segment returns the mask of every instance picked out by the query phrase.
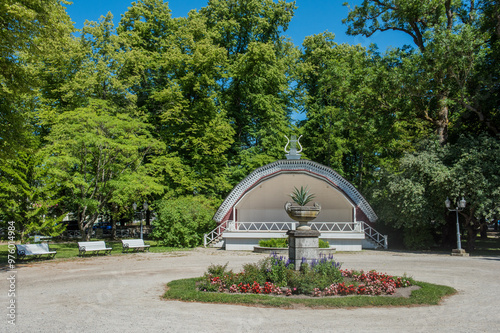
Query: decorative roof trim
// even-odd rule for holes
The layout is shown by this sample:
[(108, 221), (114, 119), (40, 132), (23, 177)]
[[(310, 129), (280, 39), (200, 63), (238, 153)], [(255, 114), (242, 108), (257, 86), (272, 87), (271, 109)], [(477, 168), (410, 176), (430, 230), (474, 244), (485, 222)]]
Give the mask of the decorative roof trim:
[(304, 172), (313, 176), (322, 178), (344, 192), (347, 197), (353, 202), (355, 206), (360, 208), (363, 213), (367, 216), (370, 222), (375, 222), (378, 217), (366, 200), (357, 190), (353, 185), (342, 177), (332, 169), (318, 163), (308, 160), (280, 160), (256, 169), (251, 173), (237, 185), (235, 187), (226, 198), (217, 211), (213, 219), (219, 223), (230, 213), (233, 207), (242, 197), (246, 193), (255, 186), (266, 179), (275, 176), (280, 173), (285, 172)]

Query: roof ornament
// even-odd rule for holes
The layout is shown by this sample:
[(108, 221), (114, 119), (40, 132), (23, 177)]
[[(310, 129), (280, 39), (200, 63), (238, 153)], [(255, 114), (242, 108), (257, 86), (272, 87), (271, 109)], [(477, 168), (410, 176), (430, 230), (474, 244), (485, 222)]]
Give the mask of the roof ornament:
[[(285, 147), (284, 151), (287, 153), (286, 158), (290, 160), (296, 160), (300, 159), (301, 155), (302, 154), (298, 154), (302, 151), (302, 147), (299, 141), (302, 136), (302, 135), (297, 139), (295, 135), (292, 135), (290, 140), (285, 134), (285, 136), (288, 141)], [(297, 151), (297, 143), (300, 147), (300, 150)], [(290, 149), (291, 150), (287, 151), (287, 148), (290, 144)]]

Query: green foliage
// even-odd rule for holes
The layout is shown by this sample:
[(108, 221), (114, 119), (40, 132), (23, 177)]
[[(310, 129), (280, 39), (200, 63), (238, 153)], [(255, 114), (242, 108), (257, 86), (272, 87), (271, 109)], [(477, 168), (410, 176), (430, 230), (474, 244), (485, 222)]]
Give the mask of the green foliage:
[(335, 283), (343, 281), (342, 274), (340, 270), (341, 265), (335, 262), (331, 259), (327, 259), (327, 256), (322, 256), (318, 261), (312, 264), (312, 271), (317, 275), (324, 279), (328, 283)]
[(275, 238), (273, 239), (265, 239), (259, 240), (259, 246), (263, 247), (280, 248), (287, 248), (288, 246), (288, 238)]
[(298, 55), (297, 49), (281, 35), (287, 29), (296, 7), (294, 2), (277, 2), (269, 0), (262, 1), (254, 0), (245, 1), (232, 0), (228, 1), (210, 1), (207, 7), (200, 10), (200, 14), (207, 18), (207, 29), (214, 32), (214, 43), (227, 53), (227, 65), (224, 69), (228, 75), (223, 75), (220, 81), (220, 97), (234, 132), (234, 142), (228, 152), (232, 180), (237, 183), (251, 171), (258, 167), (282, 157), (282, 148), (284, 144), (284, 134), (289, 132), (290, 116), (294, 106), (292, 86), (295, 65)]
[(289, 287), (297, 293), (300, 294), (310, 295), (317, 286), (318, 279), (314, 273), (308, 270), (304, 269), (305, 265), (301, 265), (301, 271), (297, 272), (292, 271), (288, 271), (287, 278), (287, 282)]
[[(118, 200), (113, 194), (129, 193), (129, 200), (133, 200), (133, 195), (137, 196), (146, 193), (161, 193), (163, 188), (152, 174), (146, 163), (146, 158), (149, 154), (161, 152), (163, 144), (151, 138), (148, 125), (126, 114), (115, 114), (108, 104), (102, 101), (94, 100), (92, 104), (88, 107), (62, 113), (52, 120), (53, 124), (51, 132), (47, 137), (48, 144), (44, 149), (47, 165), (51, 166), (50, 173), (68, 193), (68, 199), (74, 209), (78, 214), (79, 226), (82, 234), (91, 229), (98, 216), (108, 204)], [(91, 236), (88, 232), (87, 238)]]
[(283, 287), (287, 286), (288, 283), (287, 272), (294, 267), (293, 264), (288, 264), (281, 258), (276, 255), (273, 255), (265, 260), (262, 266), (265, 271), (266, 275), (266, 280), (273, 283), (278, 286)]
[(485, 62), (496, 68), (497, 64), (493, 59), (498, 57), (498, 49), (490, 42), (498, 40), (498, 33), (492, 33), (490, 24), (497, 24), (497, 20), (491, 13), (499, 9), (496, 2), (484, 2), (477, 6), (471, 5), (469, 1), (449, 1), (439, 2), (433, 1), (423, 2), (416, 0), (404, 1), (394, 7), (391, 2), (368, 0), (351, 9), (344, 23), (348, 24), (348, 34), (370, 36), (379, 31), (395, 30), (411, 37), (417, 50), (400, 52), (400, 65), (394, 67), (394, 77), (411, 107), (405, 113), (404, 118), (409, 119), (417, 117), (425, 120), (430, 127), (435, 130), (441, 144), (447, 143), (449, 130), (455, 129), (454, 125), (461, 121), (473, 122), (492, 134), (499, 134), (498, 113), (491, 108), (490, 97), (497, 94), (497, 88), (492, 88), (491, 83), (496, 80), (485, 71)]
[(15, 158), (5, 160), (0, 158), (0, 220), (4, 223), (15, 221), (15, 233), (23, 244), (28, 234), (39, 234), (51, 236), (56, 236), (64, 231), (64, 226), (60, 223), (64, 215), (59, 206), (61, 199), (56, 181), (48, 175), (48, 169), (36, 148), (29, 148), (18, 151)]
[(377, 206), (380, 218), (389, 221), (395, 228), (408, 227), (420, 227), (433, 221), (438, 224), (444, 224), (443, 205), (452, 180), (450, 171), (443, 161), (445, 150), (436, 143), (431, 143), (418, 152), (405, 155), (400, 161), (400, 168), (401, 172), (385, 175), (381, 184), (374, 192), (374, 201)]
[(126, 60), (125, 72), (132, 84), (132, 89), (138, 98), (137, 105), (143, 112), (149, 123), (155, 126), (155, 136), (167, 144), (165, 179), (166, 184), (177, 195), (186, 195), (195, 192), (206, 195), (216, 195), (229, 191), (227, 156), (228, 150), (234, 140), (234, 132), (220, 97), (220, 83), (227, 65), (224, 49), (215, 44), (213, 39), (216, 32), (207, 29), (205, 17), (193, 12), (186, 18), (172, 19), (167, 2), (153, 0), (136, 1), (124, 15), (118, 28), (120, 39), (128, 50), (124, 56)]
[(35, 91), (43, 85), (36, 74), (34, 67), (39, 61), (39, 57), (49, 53), (58, 53), (73, 30), (68, 16), (63, 5), (65, 1), (54, 0), (40, 1), (29, 0), (23, 1), (9, 0), (0, 2), (0, 21), (2, 25), (0, 33), (0, 158), (8, 158), (10, 154), (14, 155), (24, 145), (30, 141), (33, 131), (32, 125), (36, 116), (33, 114), (35, 99)]
[(318, 247), (321, 248), (328, 248), (330, 247), (329, 242), (321, 239), (319, 239), (318, 242), (319, 242)]
[[(211, 265), (208, 269), (205, 277), (213, 278), (218, 277), (226, 288), (234, 284), (252, 284), (257, 283), (263, 286), (266, 282), (270, 282), (278, 286), (291, 288), (295, 293), (304, 294), (311, 294), (314, 288), (324, 289), (334, 283), (344, 281), (340, 269), (341, 265), (330, 258), (323, 256), (318, 260), (313, 261), (310, 265), (307, 263), (302, 263), (299, 271), (294, 271), (294, 265), (285, 257), (272, 254), (271, 256), (256, 263), (249, 263), (244, 265), (241, 273), (235, 274), (231, 271), (226, 270), (227, 265)], [(203, 289), (209, 291), (218, 291), (218, 285), (214, 286), (210, 281), (210, 279), (206, 279), (202, 286)]]
[(242, 274), (238, 276), (238, 283), (248, 284), (252, 284), (255, 282), (259, 283), (264, 283), (266, 280), (266, 276), (267, 274), (264, 261), (260, 261), (259, 263), (248, 263), (243, 265), (243, 269)]
[(432, 233), (432, 229), (428, 226), (420, 226), (418, 227), (406, 227), (404, 230), (404, 237), (403, 239), (405, 247), (412, 250), (426, 250), (434, 245), (434, 241)]
[(332, 260), (328, 260), (326, 257), (322, 257), (319, 261), (315, 261), (310, 264), (306, 263), (302, 263), (299, 272), (291, 270), (287, 272), (287, 278), (288, 286), (300, 294), (304, 294), (308, 295), (312, 294), (314, 288), (318, 288), (322, 290), (334, 283), (342, 282), (343, 280), (342, 274), (340, 270), (340, 265)]
[(500, 142), (495, 138), (483, 135), (475, 138), (463, 136), (456, 144), (449, 144), (443, 147), (435, 142), (429, 142), (425, 144), (415, 153), (405, 155), (400, 162), (400, 172), (387, 175), (373, 194), (380, 218), (397, 228), (404, 228), (405, 243), (412, 248), (426, 248), (434, 242), (430, 236), (433, 232), (431, 226), (438, 228), (446, 224), (444, 202), (448, 196), (453, 201), (457, 198), (465, 197), (467, 201), (467, 207), (459, 214), (464, 217), (464, 227), (469, 228), (469, 236), (475, 235), (479, 226), (479, 217), (489, 218), (499, 214), (499, 209), (497, 203), (500, 199), (500, 179), (499, 175), (500, 155)]
[(414, 119), (410, 122), (399, 122), (397, 117), (405, 108), (405, 103), (394, 92), (399, 90), (390, 74), (391, 70), (389, 62), (378, 55), (359, 46), (339, 45), (335, 43), (333, 33), (324, 33), (307, 37), (303, 44), (302, 60), (297, 71), (298, 79), (298, 87), (303, 95), (303, 99), (307, 120), (301, 123), (301, 130), (304, 135), (304, 144), (307, 157), (333, 168), (341, 175), (361, 188), (380, 178), (375, 171), (382, 166), (393, 167), (401, 153), (410, 147), (412, 133), (409, 129), (418, 128), (418, 119)]
[[(394, 30), (412, 37), (414, 48), (392, 49), (382, 55), (374, 48), (336, 44), (332, 33), (322, 33), (305, 38), (301, 52), (284, 36), (297, 7), (295, 2), (247, 0), (209, 1), (206, 7), (174, 19), (166, 1), (140, 0), (132, 3), (115, 30), (111, 13), (85, 25), (78, 37), (71, 34), (74, 30), (64, 8), (65, 1), (11, 1), (0, 3), (0, 22), (5, 22), (0, 33), (0, 164), (4, 202), (16, 215), (19, 231), (41, 227), (39, 216), (59, 216), (70, 210), (79, 216), (81, 230), (90, 230), (98, 213), (109, 212), (115, 219), (131, 213), (131, 201), (153, 201), (166, 192), (169, 198), (197, 194), (220, 199), (253, 170), (283, 157), (284, 135), (292, 131), (304, 133), (304, 156), (331, 167), (363, 191), (372, 191), (379, 215), (388, 224), (404, 230), (408, 244), (417, 244), (415, 232), (433, 221), (432, 236), (446, 223), (442, 203), (445, 197), (466, 197), (470, 205), (461, 214), (472, 235), (478, 218), (498, 214), (497, 145), (500, 131), (499, 94), (497, 74), (500, 70), (500, 35), (498, 31), (498, 2), (482, 0), (472, 7), (467, 1), (400, 1), (396, 7), (385, 1), (367, 0), (351, 9), (346, 20), (350, 34), (369, 36), (379, 31)], [(21, 180), (27, 161), (22, 152), (34, 137), (41, 143), (40, 162), (45, 171), (33, 172), (29, 187)], [(434, 131), (441, 147), (419, 148), (418, 142), (431, 137)], [(29, 202), (43, 200), (45, 209), (21, 208), (21, 196)], [(307, 118), (295, 126), (291, 113), (302, 110)], [(57, 222), (45, 219), (45, 231)], [(171, 230), (189, 234), (177, 224)]]
[(212, 218), (215, 212), (214, 202), (202, 196), (189, 196), (191, 197), (165, 198), (157, 202), (155, 207), (158, 217), (153, 223), (154, 227), (152, 237), (167, 246), (180, 247), (195, 247), (203, 244), (203, 235), (211, 230), (216, 226)]
[(227, 271), (228, 262), (224, 265), (217, 265), (213, 264), (208, 267), (207, 270), (207, 274), (213, 276), (223, 276), (227, 274), (225, 273), (230, 273), (230, 271)]
[(300, 190), (296, 187), (294, 187), (294, 191), (290, 194), (291, 199), (300, 206), (304, 206), (315, 198), (315, 195), (312, 193), (308, 193), (311, 191), (306, 187), (301, 186)]
[[(288, 246), (288, 238), (275, 238), (273, 239), (265, 239), (259, 240), (259, 246), (263, 247), (280, 248), (287, 248)], [(329, 244), (326, 240), (319, 239), (319, 248), (329, 248)]]

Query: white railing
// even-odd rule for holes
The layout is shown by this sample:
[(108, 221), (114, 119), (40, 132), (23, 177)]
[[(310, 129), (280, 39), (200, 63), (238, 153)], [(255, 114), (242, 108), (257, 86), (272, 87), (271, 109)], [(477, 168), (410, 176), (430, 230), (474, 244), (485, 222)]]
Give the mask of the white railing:
[(326, 232), (362, 232), (362, 222), (356, 222), (315, 222), (311, 223), (311, 229)]
[[(204, 234), (204, 247), (206, 247), (212, 244), (216, 243), (222, 238), (222, 234), (226, 229), (228, 222), (227, 220), (219, 225), (213, 230), (209, 233), (208, 234)], [(230, 223), (233, 221), (229, 222)]]
[[(295, 222), (234, 222), (232, 221), (228, 223), (227, 231), (232, 231), (282, 231), (295, 230), (297, 223)], [(309, 222), (311, 229), (326, 232), (362, 232), (362, 222)]]
[(296, 223), (294, 222), (236, 222), (232, 221), (228, 223), (227, 231), (232, 231), (278, 231), (276, 232), (283, 231), (294, 230)]
[(365, 235), (368, 239), (375, 243), (377, 246), (382, 247), (385, 249), (389, 248), (388, 247), (388, 240), (386, 235), (383, 235), (378, 232), (367, 224), (363, 223), (364, 225), (363, 230), (364, 228)]
[[(242, 222), (226, 221), (217, 227), (209, 233), (204, 235), (204, 245), (205, 247), (216, 243), (221, 240), (223, 231), (244, 232), (285, 232), (289, 230), (295, 230), (297, 223), (295, 222)], [(364, 232), (366, 237), (377, 245), (386, 249), (388, 245), (387, 240), (387, 236), (381, 234), (364, 222), (356, 221), (358, 222), (308, 222), (312, 230), (317, 230), (321, 232)]]

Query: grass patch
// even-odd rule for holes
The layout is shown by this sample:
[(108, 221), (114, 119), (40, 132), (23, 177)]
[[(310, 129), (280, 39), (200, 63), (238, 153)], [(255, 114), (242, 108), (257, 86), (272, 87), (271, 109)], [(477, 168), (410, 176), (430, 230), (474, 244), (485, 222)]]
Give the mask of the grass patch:
[(298, 298), (280, 296), (249, 294), (233, 294), (213, 292), (206, 292), (198, 291), (196, 283), (203, 280), (204, 277), (196, 278), (184, 279), (172, 281), (167, 284), (168, 289), (165, 293), (163, 297), (168, 300), (176, 300), (189, 302), (218, 303), (253, 306), (288, 308), (292, 308), (304, 306), (314, 308), (341, 308), (350, 307), (383, 306), (404, 306), (427, 305), (437, 305), (443, 297), (456, 293), (456, 290), (450, 287), (415, 281), (415, 285), (422, 287), (413, 291), (409, 298), (399, 297), (375, 296), (352, 296), (330, 297), (312, 298), (314, 297)]
[[(68, 258), (77, 258), (79, 253), (77, 240), (73, 242), (49, 242), (50, 249), (57, 252), (55, 259)], [(146, 243), (150, 245), (150, 252), (159, 253), (192, 250), (187, 248), (176, 248), (163, 246), (159, 245), (157, 241), (146, 241)], [(122, 253), (122, 241), (111, 241), (105, 240), (106, 245), (112, 248), (111, 255), (133, 255), (133, 253)], [(0, 265), (6, 265), (8, 262), (8, 244), (2, 244), (0, 247)], [(33, 261), (29, 259), (28, 260), (18, 261), (16, 262)], [(98, 239), (91, 239), (91, 241), (100, 240)], [(87, 254), (86, 257), (90, 257), (92, 255)], [(104, 255), (103, 253), (98, 256)], [(40, 260), (46, 260), (45, 258)]]

